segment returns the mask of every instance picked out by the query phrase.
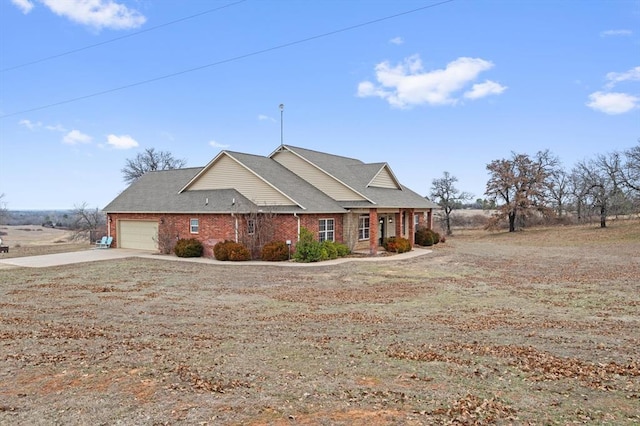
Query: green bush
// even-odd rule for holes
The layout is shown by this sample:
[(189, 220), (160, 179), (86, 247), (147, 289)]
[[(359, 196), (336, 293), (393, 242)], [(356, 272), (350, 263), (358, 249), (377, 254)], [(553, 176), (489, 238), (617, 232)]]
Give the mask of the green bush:
[(351, 252), (349, 248), (346, 244), (340, 243), (335, 243), (336, 249), (337, 249), (338, 257), (344, 257), (350, 254)]
[(351, 252), (347, 245), (327, 240), (321, 243), (315, 240), (314, 234), (303, 226), (300, 231), (300, 239), (296, 245), (295, 251), (293, 255), (293, 259), (299, 262), (315, 262), (347, 256)]
[(383, 242), (383, 246), (387, 252), (391, 252), (402, 253), (406, 252), (411, 251), (411, 244), (409, 240), (405, 238), (401, 237), (388, 237), (390, 238), (385, 238)]
[(441, 239), (440, 234), (434, 231), (432, 231), (433, 233), (433, 243), (434, 245), (439, 243)]
[(225, 240), (217, 243), (213, 248), (214, 256), (217, 260), (224, 261), (245, 261), (251, 259), (251, 254), (249, 250), (241, 244), (234, 241), (229, 240)]
[(338, 257), (338, 252), (337, 247), (335, 242), (327, 240), (326, 240), (322, 242), (322, 247), (326, 252), (327, 258), (330, 259), (337, 259)]
[(426, 227), (420, 226), (416, 229), (414, 238), (416, 244), (422, 246), (432, 245), (433, 241), (431, 235), (428, 231), (429, 231)]
[(326, 260), (328, 256), (325, 248), (324, 250), (321, 243), (315, 240), (313, 233), (303, 226), (300, 231), (300, 239), (296, 245), (296, 249), (294, 255), (294, 260), (301, 262), (316, 262)]
[(274, 241), (269, 243), (265, 244), (261, 252), (261, 259), (264, 261), (284, 261), (289, 259), (289, 248), (284, 241)]
[(328, 255), (326, 251), (318, 241), (304, 242), (300, 241), (296, 246), (296, 250), (294, 254), (294, 260), (301, 262), (316, 262), (328, 259)]
[(438, 234), (432, 230), (422, 226), (419, 226), (415, 233), (415, 241), (417, 245), (424, 246), (430, 246), (436, 243), (436, 241), (439, 242), (440, 238), (439, 234)]
[(179, 239), (176, 243), (174, 249), (174, 253), (179, 257), (201, 257), (204, 250), (202, 243), (198, 240), (194, 238), (189, 239)]

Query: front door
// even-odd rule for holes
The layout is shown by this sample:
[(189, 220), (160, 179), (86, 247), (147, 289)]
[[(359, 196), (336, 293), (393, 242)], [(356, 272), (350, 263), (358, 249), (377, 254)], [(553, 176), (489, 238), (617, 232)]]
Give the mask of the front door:
[(387, 221), (385, 216), (379, 216), (379, 234), (378, 232), (379, 238), (379, 245), (382, 246), (385, 237), (386, 229), (386, 225)]

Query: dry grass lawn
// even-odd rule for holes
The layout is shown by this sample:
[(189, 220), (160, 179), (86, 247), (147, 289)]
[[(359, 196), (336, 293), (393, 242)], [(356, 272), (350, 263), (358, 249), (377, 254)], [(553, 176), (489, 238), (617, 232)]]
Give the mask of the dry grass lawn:
[(640, 423), (640, 222), (611, 223), (608, 229), (581, 226), (530, 230), (513, 234), (466, 231), (437, 246), (431, 254), (403, 261), (363, 262), (295, 268), (278, 266), (206, 265), (154, 259), (129, 259), (37, 269), (0, 268), (0, 424), (50, 425), (121, 424), (152, 425), (180, 424), (277, 425), (375, 425), (589, 424), (634, 425)]

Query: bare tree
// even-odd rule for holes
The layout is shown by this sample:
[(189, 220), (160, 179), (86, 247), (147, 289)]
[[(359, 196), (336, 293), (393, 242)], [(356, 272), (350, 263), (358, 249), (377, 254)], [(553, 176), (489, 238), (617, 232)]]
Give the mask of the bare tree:
[(4, 223), (8, 216), (8, 212), (6, 206), (6, 202), (3, 201), (5, 194), (3, 193), (1, 194), (0, 195), (0, 224), (4, 224)]
[(640, 193), (640, 139), (637, 145), (625, 151), (625, 161), (622, 166), (620, 171), (622, 183), (628, 188), (636, 192)]
[(170, 152), (164, 151), (157, 151), (153, 148), (147, 148), (144, 152), (138, 153), (134, 159), (127, 159), (125, 166), (121, 169), (124, 181), (128, 184), (135, 182), (141, 176), (150, 171), (176, 169), (186, 166), (186, 161), (182, 159), (176, 159)]
[(546, 205), (547, 191), (550, 185), (549, 179), (557, 168), (559, 163), (558, 159), (547, 150), (538, 152), (533, 159), (525, 154), (512, 153), (512, 157), (508, 159), (495, 160), (486, 166), (491, 176), (487, 184), (485, 194), (492, 200), (496, 202), (498, 212), (495, 218), (497, 222), (507, 217), (509, 225), (509, 232), (515, 232), (517, 223), (524, 227), (525, 219), (535, 211), (547, 214), (549, 210)]
[(549, 181), (548, 194), (558, 217), (562, 217), (563, 213), (566, 209), (566, 204), (568, 203), (571, 192), (571, 186), (570, 177), (564, 169), (558, 168), (553, 171), (549, 177)]
[(445, 171), (442, 178), (437, 179), (433, 179), (430, 193), (432, 200), (442, 207), (445, 215), (444, 217), (446, 232), (447, 235), (451, 235), (451, 212), (465, 201), (472, 199), (473, 195), (469, 193), (460, 191), (453, 185), (459, 180), (454, 176), (450, 175), (449, 172)]
[(166, 224), (161, 221), (158, 231), (157, 235), (153, 238), (157, 245), (160, 253), (164, 254), (168, 254), (173, 253), (176, 244), (179, 238), (179, 234), (176, 229), (174, 221), (170, 220), (166, 220)]
[(582, 187), (585, 192), (586, 198), (591, 207), (597, 210), (600, 217), (600, 226), (605, 229), (607, 216), (612, 213), (619, 213), (626, 203), (627, 197), (622, 188), (621, 175), (621, 159), (620, 154), (616, 152), (603, 155), (598, 155), (595, 160), (585, 161), (579, 162), (574, 171), (580, 178)]
[(251, 211), (251, 212), (240, 216), (240, 222), (238, 232), (238, 241), (250, 250), (253, 259), (259, 259), (264, 245), (270, 242), (274, 241), (276, 228), (276, 218), (277, 214), (271, 211), (261, 212), (263, 211)]
[(568, 191), (570, 195), (579, 221), (584, 220), (584, 215), (590, 213), (586, 210), (588, 202), (587, 198), (588, 198), (589, 189), (586, 182), (582, 177), (582, 173), (577, 165), (568, 176)]
[(72, 213), (72, 224), (71, 226), (74, 232), (72, 237), (74, 240), (91, 239), (97, 231), (106, 230), (106, 216), (102, 211), (97, 208), (93, 209), (88, 208), (88, 204), (84, 201), (80, 206), (74, 206)]

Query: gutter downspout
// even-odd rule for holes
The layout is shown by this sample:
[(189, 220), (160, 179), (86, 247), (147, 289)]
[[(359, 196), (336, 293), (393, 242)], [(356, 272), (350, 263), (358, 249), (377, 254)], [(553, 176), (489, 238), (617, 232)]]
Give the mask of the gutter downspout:
[(297, 220), (297, 238), (296, 242), (298, 242), (300, 239), (300, 217), (294, 211), (293, 215)]
[(234, 212), (232, 212), (231, 215), (234, 218), (235, 222), (234, 230), (235, 236), (235, 241), (237, 244), (238, 240), (238, 219)]

